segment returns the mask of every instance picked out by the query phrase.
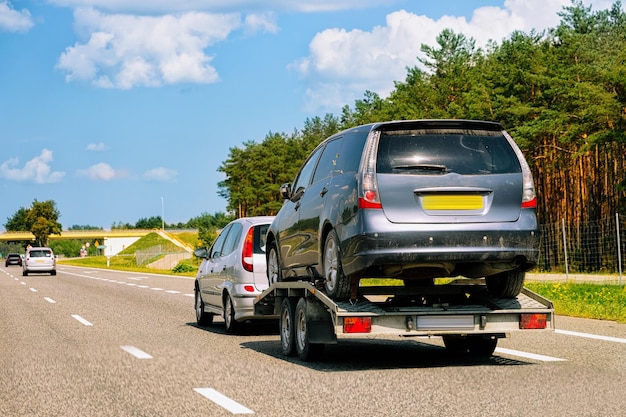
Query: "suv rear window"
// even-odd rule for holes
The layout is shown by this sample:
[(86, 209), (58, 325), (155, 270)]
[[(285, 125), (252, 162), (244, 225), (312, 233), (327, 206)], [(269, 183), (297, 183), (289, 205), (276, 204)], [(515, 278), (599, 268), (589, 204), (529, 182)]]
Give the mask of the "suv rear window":
[(515, 153), (502, 133), (498, 131), (453, 129), (417, 129), (381, 132), (378, 150), (377, 164), (376, 168), (378, 174), (406, 174), (435, 175), (455, 172), (464, 175), (475, 175), (517, 173), (521, 172), (521, 167)]
[(28, 252), (28, 255), (31, 257), (50, 257), (52, 256), (50, 251), (44, 250), (32, 250)]

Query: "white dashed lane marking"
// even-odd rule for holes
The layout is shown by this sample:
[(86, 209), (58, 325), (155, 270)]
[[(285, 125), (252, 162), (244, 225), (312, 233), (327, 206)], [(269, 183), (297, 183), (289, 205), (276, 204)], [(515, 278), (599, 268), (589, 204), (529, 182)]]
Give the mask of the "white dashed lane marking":
[(531, 359), (546, 362), (565, 361), (565, 359), (558, 358), (542, 355), (536, 354), (515, 350), (503, 348), (495, 348), (495, 352), (508, 355), (526, 358), (527, 359)]
[(254, 412), (246, 407), (240, 404), (212, 388), (194, 388), (194, 392), (195, 391), (206, 398), (212, 401), (216, 404), (229, 411), (233, 414), (254, 414)]
[(75, 314), (71, 316), (81, 323), (86, 326), (93, 326), (93, 324), (88, 321), (80, 316), (80, 315)]
[(598, 340), (608, 341), (620, 343), (626, 343), (626, 339), (592, 334), (578, 332), (563, 330), (555, 330), (555, 333), (567, 335), (572, 336), (588, 338)]
[(31, 287), (30, 290), (32, 292), (37, 292), (37, 290), (36, 289)]
[(44, 299), (48, 302), (52, 304), (55, 304), (56, 302), (56, 301), (49, 297), (44, 297)]
[(152, 359), (153, 357), (147, 353), (133, 346), (121, 346), (122, 349), (128, 353), (139, 359)]

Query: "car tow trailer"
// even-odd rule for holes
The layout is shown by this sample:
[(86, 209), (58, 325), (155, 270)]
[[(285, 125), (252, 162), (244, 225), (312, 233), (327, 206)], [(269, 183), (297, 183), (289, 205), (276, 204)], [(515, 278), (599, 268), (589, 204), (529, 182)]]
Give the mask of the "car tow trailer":
[(303, 361), (319, 359), (326, 344), (336, 344), (339, 340), (352, 339), (374, 339), (387, 336), (412, 337), (426, 337), (441, 336), (447, 349), (455, 353), (477, 356), (490, 356), (496, 348), (497, 340), (518, 331), (554, 331), (554, 308), (552, 302), (525, 288), (516, 298), (495, 298), (490, 296), (482, 279), (474, 280), (461, 279), (446, 285), (415, 287), (359, 287), (360, 297), (355, 301), (334, 301), (321, 290), (324, 286), (306, 281), (279, 282), (272, 285), (257, 297), (254, 303), (255, 315), (279, 319), (281, 351), (286, 356), (298, 355)]

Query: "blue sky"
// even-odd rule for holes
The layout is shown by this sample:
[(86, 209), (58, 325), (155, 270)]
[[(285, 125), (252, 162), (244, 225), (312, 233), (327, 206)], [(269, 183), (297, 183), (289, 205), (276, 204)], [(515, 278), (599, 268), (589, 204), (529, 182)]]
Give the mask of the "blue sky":
[[(55, 200), (64, 230), (73, 225), (90, 225), (109, 229), (113, 223), (134, 223), (141, 218), (164, 215), (166, 223), (184, 222), (201, 214), (225, 211), (226, 201), (217, 195), (217, 183), (223, 179), (217, 169), (228, 156), (230, 149), (251, 140), (261, 142), (269, 132), (290, 132), (303, 127), (305, 119), (330, 113), (339, 115), (342, 105), (352, 105), (368, 89), (384, 96), (392, 89), (394, 80), (404, 80), (406, 66), (416, 66), (421, 43), (433, 45), (436, 37), (446, 27), (473, 37), (481, 47), (491, 39), (499, 42), (515, 30), (541, 30), (559, 23), (558, 13), (570, 0), (176, 0), (0, 0), (0, 232), (7, 220), (21, 207), (29, 208), (33, 201)], [(609, 8), (613, 1), (593, 1), (594, 9)]]

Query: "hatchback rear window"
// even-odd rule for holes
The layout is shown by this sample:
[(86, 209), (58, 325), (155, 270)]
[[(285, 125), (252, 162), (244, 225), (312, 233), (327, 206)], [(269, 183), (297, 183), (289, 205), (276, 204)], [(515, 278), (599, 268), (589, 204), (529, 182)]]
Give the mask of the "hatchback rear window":
[(475, 175), (517, 173), (521, 172), (521, 167), (515, 153), (502, 133), (498, 131), (453, 129), (418, 129), (381, 132), (378, 150), (377, 165), (377, 174), (407, 174), (434, 175), (450, 173), (456, 173), (464, 175)]
[(266, 238), (267, 232), (270, 226), (269, 224), (259, 225), (255, 226), (254, 231), (254, 254), (264, 254), (266, 250)]

